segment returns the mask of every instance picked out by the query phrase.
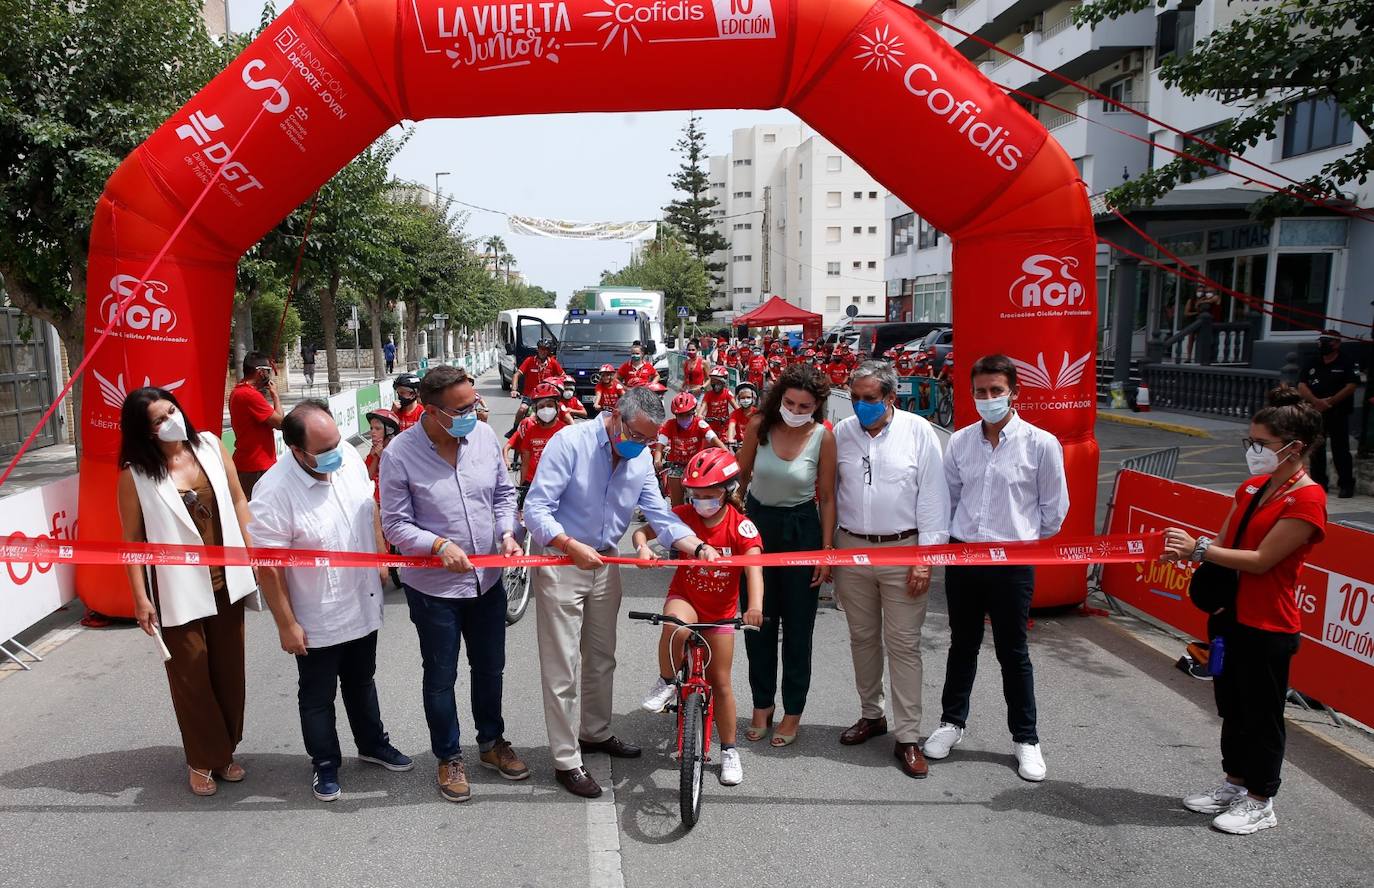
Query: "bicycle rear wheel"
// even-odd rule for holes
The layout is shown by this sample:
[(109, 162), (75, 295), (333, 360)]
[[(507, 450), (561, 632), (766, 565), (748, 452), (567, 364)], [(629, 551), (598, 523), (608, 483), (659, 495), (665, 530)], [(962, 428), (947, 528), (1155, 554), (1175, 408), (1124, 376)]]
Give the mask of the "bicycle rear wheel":
[(701, 807), (704, 778), (704, 758), (706, 709), (703, 695), (699, 692), (693, 692), (687, 697), (680, 715), (683, 732), (679, 790), (680, 812), (683, 825), (689, 829), (698, 822)]
[(942, 386), (938, 395), (939, 399), (936, 416), (938, 424), (944, 428), (949, 429), (953, 427), (954, 417), (954, 410), (952, 394), (947, 387)]
[[(502, 574), (502, 581), (507, 600), (506, 611), (506, 624), (512, 625), (519, 621), (528, 609), (532, 577), (529, 567), (511, 567), (504, 570)], [(527, 536), (524, 554), (529, 554), (530, 550), (529, 541)]]

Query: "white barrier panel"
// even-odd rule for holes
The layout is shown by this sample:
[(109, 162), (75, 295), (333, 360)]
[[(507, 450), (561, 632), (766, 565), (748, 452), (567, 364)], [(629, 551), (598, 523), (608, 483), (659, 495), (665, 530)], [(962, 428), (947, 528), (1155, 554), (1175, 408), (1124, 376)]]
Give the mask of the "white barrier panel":
[[(0, 569), (0, 641), (9, 639), (75, 598), (74, 568), (69, 565), (55, 566), (49, 563), (10, 562)], [(11, 529), (5, 539), (9, 542), (30, 539), (74, 540), (76, 531), (78, 492), (78, 478), (74, 475), (4, 499), (3, 504), (6, 525)]]
[(833, 425), (838, 423), (842, 420), (854, 415), (851, 394), (847, 389), (840, 389), (832, 388), (828, 399), (827, 412), (827, 417)]

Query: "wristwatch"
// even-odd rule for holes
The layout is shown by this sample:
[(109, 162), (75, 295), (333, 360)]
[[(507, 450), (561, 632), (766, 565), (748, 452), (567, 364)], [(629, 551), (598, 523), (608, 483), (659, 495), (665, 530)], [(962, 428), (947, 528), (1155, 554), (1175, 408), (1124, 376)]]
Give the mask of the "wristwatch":
[(1213, 542), (1212, 538), (1203, 536), (1198, 538), (1195, 547), (1188, 560), (1197, 563), (1202, 562), (1206, 552)]

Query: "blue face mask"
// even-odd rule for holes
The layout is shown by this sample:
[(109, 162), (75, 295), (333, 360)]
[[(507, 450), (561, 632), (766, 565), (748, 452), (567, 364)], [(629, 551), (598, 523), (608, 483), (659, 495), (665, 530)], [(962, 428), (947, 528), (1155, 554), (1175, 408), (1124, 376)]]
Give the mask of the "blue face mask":
[(621, 440), (616, 442), (615, 447), (617, 453), (622, 457), (628, 459), (632, 459), (640, 455), (647, 446), (643, 443), (627, 440)]
[(886, 415), (887, 409), (886, 401), (872, 402), (857, 400), (853, 402), (854, 414), (862, 427), (869, 428), (880, 421)]
[(447, 430), (450, 435), (455, 438), (464, 438), (470, 434), (476, 426), (478, 421), (475, 413), (464, 416), (452, 417), (450, 425)]
[(339, 470), (342, 466), (344, 458), (341, 450), (342, 444), (335, 448), (320, 454), (314, 454), (315, 467), (313, 471), (322, 474), (329, 474)]

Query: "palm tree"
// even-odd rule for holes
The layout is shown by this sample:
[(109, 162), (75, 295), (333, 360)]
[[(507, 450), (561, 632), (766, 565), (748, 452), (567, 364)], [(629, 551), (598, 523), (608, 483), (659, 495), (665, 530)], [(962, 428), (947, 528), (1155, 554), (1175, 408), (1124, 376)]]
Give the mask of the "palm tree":
[(515, 261), (515, 257), (510, 252), (503, 252), (499, 257), (499, 262), (504, 264), (505, 268), (504, 273), (504, 281), (509, 284), (511, 271)]
[(489, 258), (497, 276), (499, 277), (501, 256), (506, 253), (507, 249), (503, 239), (498, 235), (493, 235), (486, 238), (483, 243), (487, 250)]

